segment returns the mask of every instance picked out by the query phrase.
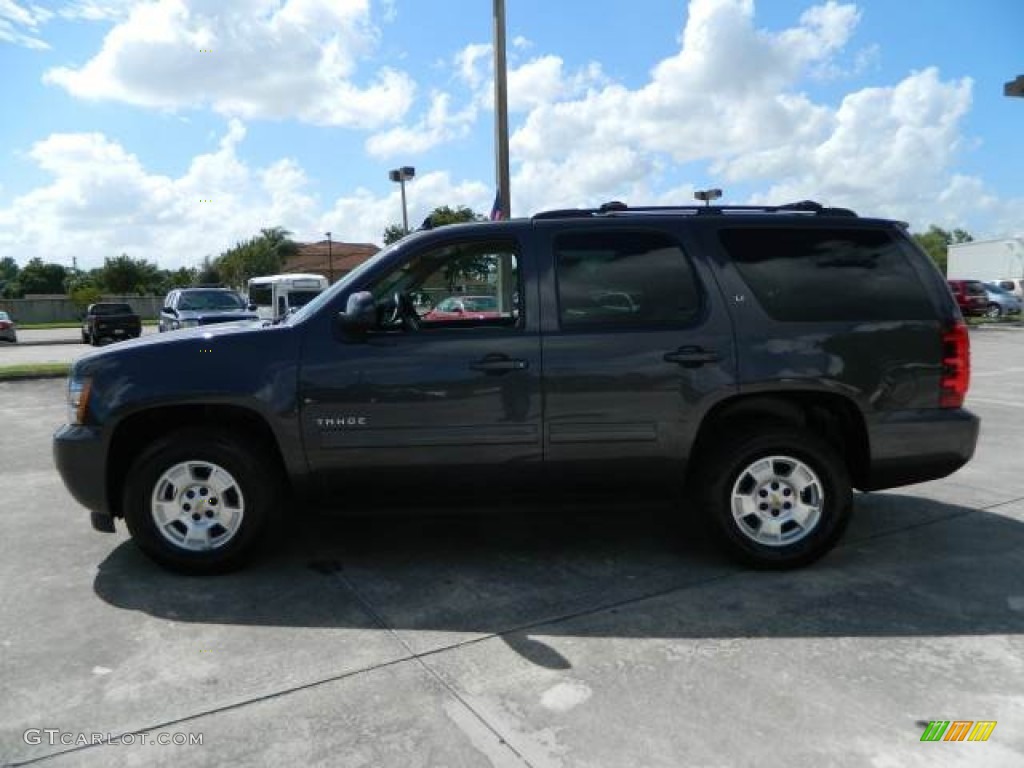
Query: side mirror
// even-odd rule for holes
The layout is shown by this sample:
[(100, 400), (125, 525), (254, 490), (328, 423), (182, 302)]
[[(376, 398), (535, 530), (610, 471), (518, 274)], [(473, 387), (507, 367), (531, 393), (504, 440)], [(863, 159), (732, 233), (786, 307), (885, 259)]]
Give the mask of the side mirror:
[(247, 310), (250, 311), (256, 311), (258, 306), (254, 303), (250, 302), (247, 306)]
[(337, 324), (343, 335), (350, 337), (361, 337), (374, 327), (376, 323), (376, 305), (372, 294), (366, 290), (351, 294), (348, 298), (345, 311), (337, 314)]

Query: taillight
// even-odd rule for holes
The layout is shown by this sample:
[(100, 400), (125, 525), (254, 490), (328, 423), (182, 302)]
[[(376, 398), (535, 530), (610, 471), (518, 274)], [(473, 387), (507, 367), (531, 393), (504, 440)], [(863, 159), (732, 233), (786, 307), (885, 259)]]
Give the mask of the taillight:
[(940, 408), (958, 408), (962, 406), (968, 390), (970, 377), (970, 344), (967, 326), (963, 321), (959, 321), (943, 334), (942, 372), (940, 386)]

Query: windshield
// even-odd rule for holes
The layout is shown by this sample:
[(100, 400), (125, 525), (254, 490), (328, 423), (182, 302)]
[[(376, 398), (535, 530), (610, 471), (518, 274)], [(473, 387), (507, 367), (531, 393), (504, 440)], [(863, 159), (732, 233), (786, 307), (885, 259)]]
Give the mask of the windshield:
[(183, 293), (178, 309), (182, 310), (228, 310), (245, 308), (245, 303), (238, 294), (228, 291), (212, 291), (208, 292)]

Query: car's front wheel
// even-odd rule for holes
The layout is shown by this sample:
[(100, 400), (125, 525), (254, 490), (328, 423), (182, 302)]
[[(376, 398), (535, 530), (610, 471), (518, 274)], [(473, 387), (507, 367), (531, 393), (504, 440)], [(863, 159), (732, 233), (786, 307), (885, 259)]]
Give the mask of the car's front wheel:
[(129, 472), (124, 491), (124, 513), (127, 526), (137, 545), (158, 564), (175, 571), (197, 575), (228, 571), (240, 567), (254, 554), (272, 518), (278, 511), (280, 482), (278, 472), (259, 449), (237, 437), (200, 429), (184, 429), (155, 441), (142, 453)]
[(1000, 305), (996, 303), (990, 303), (986, 309), (985, 316), (992, 319), (996, 319), (1002, 316), (1002, 309)]
[(848, 523), (852, 508), (852, 491), (846, 466), (830, 445), (813, 434), (798, 428), (766, 423), (762, 428), (719, 439), (702, 459), (694, 475), (692, 493), (717, 540), (732, 557), (753, 567), (778, 569), (798, 567), (818, 559), (833, 547)]

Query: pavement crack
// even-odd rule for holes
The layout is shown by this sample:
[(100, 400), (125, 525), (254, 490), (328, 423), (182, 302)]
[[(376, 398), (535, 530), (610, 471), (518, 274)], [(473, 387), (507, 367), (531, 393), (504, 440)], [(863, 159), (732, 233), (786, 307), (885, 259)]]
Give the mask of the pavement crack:
[[(509, 738), (492, 723), (454, 686), (424, 660), (427, 655), (434, 655), (435, 651), (422, 654), (414, 650), (397, 631), (390, 626), (383, 617), (348, 577), (343, 568), (339, 568), (332, 575), (345, 586), (375, 622), (399, 644), (408, 654), (407, 660), (412, 660), (458, 702), (464, 710), (472, 716), (474, 722), (481, 726), (496, 739), (499, 747), (509, 751), (520, 764), (533, 768), (532, 764), (511, 742)], [(479, 739), (473, 739), (472, 734), (466, 733), (480, 750), (488, 751), (487, 747), (479, 743)], [(459, 647), (467, 643), (461, 643), (444, 649)], [(463, 724), (458, 725), (467, 731)], [(503, 759), (500, 763), (507, 764)]]

